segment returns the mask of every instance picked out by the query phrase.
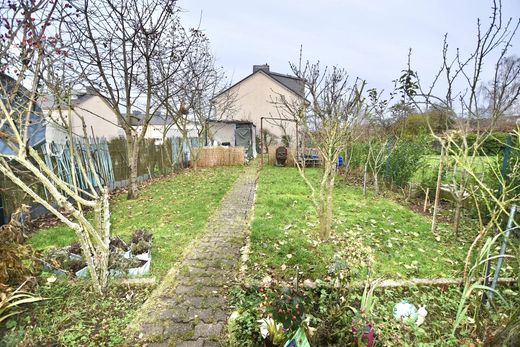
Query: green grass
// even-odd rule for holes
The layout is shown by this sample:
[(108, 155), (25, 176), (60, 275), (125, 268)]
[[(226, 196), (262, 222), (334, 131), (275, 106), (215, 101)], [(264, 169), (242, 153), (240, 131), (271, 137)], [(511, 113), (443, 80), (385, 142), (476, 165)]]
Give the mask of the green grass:
[(0, 324), (0, 346), (122, 346), (126, 338), (125, 329), (133, 318), (132, 314), (144, 303), (152, 288), (141, 287), (129, 288), (112, 284), (108, 288), (103, 298), (93, 291), (90, 284), (87, 280), (70, 280), (66, 278), (58, 278), (55, 282), (51, 283), (45, 280), (50, 274), (45, 274), (41, 277), (42, 282), (37, 289), (36, 294), (48, 299), (25, 307), (22, 313), (10, 319), (4, 324)]
[[(352, 255), (360, 252), (373, 253), (375, 276), (382, 276), (386, 278), (406, 278), (419, 277), (430, 278), (458, 276), (462, 268), (462, 260), (465, 256), (468, 244), (451, 236), (451, 231), (443, 223), (439, 228), (444, 235), (439, 243), (431, 232), (431, 222), (429, 218), (418, 214), (388, 199), (371, 195), (364, 199), (360, 188), (347, 185), (342, 181), (337, 181), (334, 193), (334, 213), (333, 236), (328, 242), (318, 242), (318, 236), (316, 214), (309, 198), (309, 190), (295, 168), (281, 168), (266, 166), (261, 172), (259, 178), (254, 219), (252, 223), (250, 266), (254, 269), (252, 277), (261, 278), (266, 274), (273, 274), (278, 278), (287, 280), (294, 276), (296, 266), (303, 272), (305, 277), (322, 278), (327, 275), (327, 270), (333, 261), (334, 254)], [(318, 179), (319, 169), (307, 169), (308, 176), (313, 180)], [(359, 258), (363, 258), (364, 254), (357, 254)]]
[[(423, 158), (423, 162), (421, 167), (415, 172), (411, 179), (411, 183), (421, 183), (424, 178), (428, 177), (435, 182), (437, 177), (438, 167), (439, 163), (440, 155), (428, 155)], [(496, 167), (500, 167), (499, 156), (476, 156), (473, 165), (475, 173), (482, 175), (486, 175), (489, 171), (492, 166)]]
[[(144, 228), (150, 230), (153, 234), (152, 257), (152, 275), (163, 276), (179, 258), (190, 241), (199, 236), (204, 229), (209, 217), (242, 170), (241, 166), (183, 171), (178, 174), (156, 182), (143, 188), (136, 200), (127, 200), (125, 194), (116, 195), (111, 202), (111, 211), (112, 235), (117, 235), (128, 241), (133, 231), (138, 228)], [(29, 242), (35, 249), (43, 250), (53, 246), (60, 247), (66, 246), (76, 239), (74, 232), (63, 224), (48, 229), (39, 231), (30, 238)]]
[[(48, 300), (27, 306), (24, 312), (0, 324), (0, 346), (31, 345), (96, 346), (113, 346), (124, 345), (126, 328), (132, 319), (133, 315), (147, 298), (152, 288), (129, 288), (115, 283), (111, 281), (103, 298), (94, 292), (88, 279), (53, 278), (55, 281), (46, 281), (53, 274), (43, 273), (39, 278), (39, 284), (34, 290), (37, 295), (48, 298)], [(201, 235), (211, 214), (242, 171), (242, 167), (227, 167), (184, 171), (174, 176), (158, 180), (142, 188), (138, 200), (127, 201), (125, 194), (115, 195), (111, 203), (112, 234), (128, 239), (135, 228), (146, 228), (152, 231), (154, 236), (152, 251), (152, 274), (160, 278), (170, 269), (181, 256), (184, 250), (193, 239)], [(48, 229), (38, 231), (29, 241), (32, 246), (41, 250), (54, 246), (61, 247), (69, 244), (75, 240), (75, 234), (62, 224)]]

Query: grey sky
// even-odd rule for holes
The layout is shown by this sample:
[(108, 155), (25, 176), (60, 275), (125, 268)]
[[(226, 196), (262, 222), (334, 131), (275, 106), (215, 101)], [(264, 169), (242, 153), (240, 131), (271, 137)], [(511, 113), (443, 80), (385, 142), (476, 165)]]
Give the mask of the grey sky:
[[(237, 81), (251, 72), (253, 64), (268, 63), (273, 71), (290, 74), (288, 61), (298, 61), (300, 44), (303, 44), (304, 58), (314, 61), (319, 59), (323, 64), (344, 66), (350, 74), (366, 79), (370, 87), (390, 89), (393, 81), (406, 65), (408, 49), (412, 47), (414, 68), (418, 70), (424, 81), (434, 75), (440, 65), (443, 36), (447, 31), (451, 48), (459, 47), (464, 52), (469, 53), (474, 46), (476, 35), (476, 21), (479, 17), (487, 24), (491, 13), (492, 0), (326, 0), (320, 1), (272, 0), (256, 1), (234, 0), (184, 0), (178, 4), (187, 11), (183, 15), (185, 23), (192, 26), (197, 24), (202, 13), (202, 27), (210, 39), (219, 64), (223, 66), (229, 77)], [(505, 18), (520, 16), (520, 0), (503, 0), (503, 13)], [(509, 52), (520, 55), (520, 33), (518, 33)]]

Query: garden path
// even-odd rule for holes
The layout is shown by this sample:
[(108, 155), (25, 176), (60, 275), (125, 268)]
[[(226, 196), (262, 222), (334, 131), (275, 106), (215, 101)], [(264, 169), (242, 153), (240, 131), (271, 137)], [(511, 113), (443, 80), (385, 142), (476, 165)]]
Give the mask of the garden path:
[(181, 262), (169, 271), (165, 278), (146, 303), (138, 316), (130, 325), (131, 339), (136, 339), (141, 346), (219, 346), (219, 340), (228, 317), (226, 293), (239, 273), (241, 249), (245, 244), (248, 231), (249, 217), (254, 201), (257, 173), (255, 166), (249, 166), (239, 177), (232, 188), (223, 199), (217, 209), (208, 222), (206, 233), (200, 240), (194, 242)]

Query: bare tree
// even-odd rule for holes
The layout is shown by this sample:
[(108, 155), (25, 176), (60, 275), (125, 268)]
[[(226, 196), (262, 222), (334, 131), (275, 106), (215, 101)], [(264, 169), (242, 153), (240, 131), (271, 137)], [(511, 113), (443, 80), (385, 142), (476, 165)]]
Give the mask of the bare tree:
[[(170, 66), (170, 62), (163, 59), (157, 60), (157, 70), (164, 74), (165, 84), (164, 88), (157, 89), (157, 97), (161, 102), (162, 107), (165, 111), (165, 123), (169, 124), (169, 128), (174, 128), (179, 131), (188, 149), (192, 165), (196, 166), (198, 152), (192, 140), (196, 139), (199, 145), (204, 142), (204, 137), (208, 128), (208, 121), (212, 108), (211, 100), (218, 90), (224, 86), (225, 76), (221, 70), (216, 66), (214, 57), (211, 53), (208, 38), (199, 30), (192, 29), (191, 34), (191, 40), (192, 44), (190, 48), (178, 69), (178, 73), (174, 75), (168, 73)], [(231, 105), (231, 98), (227, 96), (219, 101), (226, 103), (222, 109), (228, 110)]]
[(305, 81), (306, 97), (310, 102), (309, 108), (304, 100), (290, 101), (281, 94), (279, 104), (286, 116), (297, 120), (302, 130), (319, 152), (323, 165), (323, 171), (318, 190), (306, 176), (303, 169), (304, 163), (295, 158), (300, 174), (311, 190), (311, 198), (318, 214), (320, 229), (320, 238), (324, 240), (330, 237), (332, 227), (333, 207), (333, 192), (337, 169), (337, 162), (339, 155), (343, 152), (352, 133), (365, 111), (363, 93), (365, 82), (357, 79), (351, 82), (349, 76), (344, 69), (337, 67), (321, 69), (319, 63), (306, 63), (303, 70), (293, 64), (291, 66), (293, 73), (299, 78)]
[[(176, 41), (180, 37), (172, 34), (182, 29), (178, 16), (179, 11), (175, 0), (87, 0), (74, 5), (80, 19), (67, 22), (72, 47), (73, 59), (80, 70), (85, 83), (106, 99), (117, 116), (126, 136), (129, 167), (129, 180), (128, 199), (136, 198), (138, 191), (137, 181), (138, 171), (139, 144), (143, 141), (150, 121), (160, 108), (162, 103), (154, 99), (155, 89), (163, 87), (166, 79), (177, 72), (176, 68), (169, 69), (168, 76), (163, 76), (156, 71), (154, 61), (160, 57), (166, 57), (171, 61), (173, 66), (179, 66), (185, 55), (190, 43), (185, 41)], [(136, 119), (133, 114), (133, 110), (140, 110), (142, 115)]]
[[(453, 119), (455, 129), (445, 134), (437, 134), (430, 125), (431, 134), (443, 145), (446, 156), (453, 159), (451, 181), (448, 186), (455, 203), (454, 230), (458, 233), (462, 206), (468, 195), (468, 185), (470, 181), (469, 167), (475, 167), (483, 144), (492, 134), (495, 126), (500, 119), (504, 117), (517, 101), (520, 94), (520, 84), (518, 78), (520, 71), (514, 58), (510, 58), (507, 54), (520, 23), (520, 18), (513, 22), (513, 19), (503, 20), (501, 3), (493, 0), (493, 7), (489, 25), (483, 28), (481, 21), (477, 20), (477, 41), (474, 50), (465, 58), (458, 49), (452, 56), (448, 48), (448, 35), (444, 38), (442, 66), (428, 88), (423, 88), (419, 76), (408, 66), (407, 70), (413, 83), (408, 89), (404, 83), (402, 86), (409, 98), (417, 108), (424, 112), (441, 107), (455, 112)], [(487, 93), (481, 93), (484, 88), (482, 81), (484, 68), (492, 60), (493, 68), (493, 80), (488, 83)], [(443, 81), (445, 88), (444, 96), (435, 92)], [(468, 142), (468, 133), (473, 133), (476, 141)], [(480, 126), (484, 119), (489, 126)]]
[[(42, 76), (53, 74), (52, 66), (64, 57), (64, 51), (58, 35), (62, 19), (70, 14), (68, 4), (61, 8), (56, 1), (42, 0), (37, 2), (31, 1), (24, 1), (2, 8), (1, 16), (5, 23), (9, 22), (2, 31), (0, 59), (2, 70), (14, 76), (1, 75), (0, 94), (0, 172), (12, 181), (35, 201), (41, 204), (75, 232), (78, 238), (91, 275), (95, 290), (101, 294), (107, 283), (110, 227), (110, 219), (108, 191), (102, 184), (95, 170), (89, 149), (84, 160), (75, 150), (77, 138), (69, 137), (70, 147), (72, 184), (66, 182), (56, 175), (52, 168), (48, 167), (38, 152), (36, 147), (44, 141), (45, 119), (37, 104), (40, 89), (49, 81)], [(43, 196), (27, 181), (19, 176), (20, 171), (27, 172), (44, 187), (55, 204), (50, 201), (47, 196)], [(64, 108), (69, 122), (72, 110), (69, 98)], [(80, 189), (77, 182), (80, 177), (89, 183), (87, 188)], [(86, 218), (85, 209), (92, 209), (94, 216), (94, 222)], [(16, 53), (5, 49), (5, 47), (16, 48)], [(59, 98), (66, 98), (63, 93)]]
[(496, 63), (494, 76), (493, 80), (488, 83), (484, 87), (485, 96), (488, 104), (486, 108), (488, 117), (493, 117), (499, 114), (507, 115), (509, 113), (518, 112), (520, 91), (520, 57), (514, 56), (515, 55), (508, 56), (504, 55), (502, 59), (499, 59)]
[[(454, 324), (452, 334), (456, 334), (468, 312), (470, 306), (467, 302), (478, 289), (488, 289), (486, 280), (482, 281), (477, 274), (486, 273), (486, 264), (495, 258), (505, 257), (505, 254), (494, 256), (495, 243), (505, 231), (502, 219), (509, 217), (520, 198), (518, 191), (519, 166), (517, 161), (511, 165), (509, 175), (504, 176), (496, 166), (490, 166), (500, 190), (486, 182), (478, 171), (477, 159), (481, 155), (486, 155), (481, 150), (483, 144), (492, 134), (495, 125), (517, 102), (520, 92), (517, 81), (518, 71), (508, 53), (520, 24), (520, 18), (503, 20), (501, 1), (493, 1), (492, 13), (488, 24), (484, 26), (480, 20), (477, 21), (477, 36), (474, 50), (465, 57), (458, 49), (453, 55), (448, 49), (447, 34), (444, 41), (442, 66), (428, 88), (423, 87), (417, 75), (417, 88), (412, 88), (414, 94), (408, 94), (418, 108), (428, 111), (434, 103), (455, 112), (455, 130), (440, 134), (430, 131), (442, 146), (442, 153), (454, 163), (453, 168), (464, 177), (451, 179), (452, 191), (456, 198), (456, 211), (464, 196), (468, 195), (474, 204), (478, 222), (478, 232), (467, 253), (464, 270), (464, 283), (463, 292)], [(488, 85), (488, 93), (482, 93), (485, 66), (492, 66), (493, 79)], [(457, 230), (461, 212), (456, 213), (454, 229)], [(518, 129), (512, 134), (518, 146)], [(468, 136), (471, 132), (476, 139), (469, 143)], [(482, 120), (486, 120), (487, 126), (481, 127)], [(443, 94), (437, 94), (435, 90), (442, 90)], [(483, 327), (477, 322), (475, 327)], [(513, 247), (516, 251), (518, 256), (518, 247)], [(480, 316), (475, 314), (476, 320)], [(514, 221), (515, 227), (519, 224)], [(499, 232), (493, 235), (494, 230)]]

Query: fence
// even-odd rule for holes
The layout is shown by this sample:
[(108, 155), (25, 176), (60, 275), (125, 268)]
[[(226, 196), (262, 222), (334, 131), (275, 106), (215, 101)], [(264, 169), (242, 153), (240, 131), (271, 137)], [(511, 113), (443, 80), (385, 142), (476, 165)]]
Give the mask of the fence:
[(245, 160), (245, 153), (243, 147), (202, 147), (197, 149), (196, 155), (196, 167), (230, 166), (235, 165), (243, 165)]
[[(79, 165), (75, 163), (76, 176), (79, 188), (84, 189), (88, 188), (87, 178), (95, 187), (94, 177), (92, 169), (88, 163), (88, 149), (90, 148), (94, 169), (98, 174), (103, 184), (108, 186), (110, 190), (125, 187), (128, 183), (129, 171), (126, 139), (120, 138), (109, 141), (103, 138), (91, 139), (89, 146), (85, 142), (75, 141), (72, 150), (76, 152), (75, 160), (81, 160), (86, 172), (86, 176), (81, 173)], [(186, 141), (190, 141), (193, 148), (199, 147), (199, 138), (190, 138), (186, 140), (176, 137), (167, 139), (162, 144), (158, 144), (152, 139), (146, 139), (140, 144), (138, 166), (138, 182), (142, 182), (152, 177), (162, 174), (166, 174), (178, 168), (188, 167), (190, 161), (189, 148)], [(52, 142), (39, 147), (39, 151), (48, 166), (63, 180), (69, 184), (73, 184), (73, 177), (71, 161), (71, 146), (69, 142), (59, 144)], [(9, 180), (0, 174), (0, 225), (7, 223), (11, 214), (23, 203), (30, 204), (33, 200)], [(221, 165), (234, 165), (244, 162), (244, 150), (239, 148), (225, 149), (230, 151), (224, 155), (218, 147), (214, 151), (210, 148), (203, 148), (196, 164), (201, 167)], [(37, 182), (32, 182), (40, 196), (48, 196), (44, 188)], [(33, 211), (42, 211), (38, 206), (34, 206)], [(240, 152), (241, 161), (237, 159)], [(23, 179), (29, 180), (30, 176)]]

